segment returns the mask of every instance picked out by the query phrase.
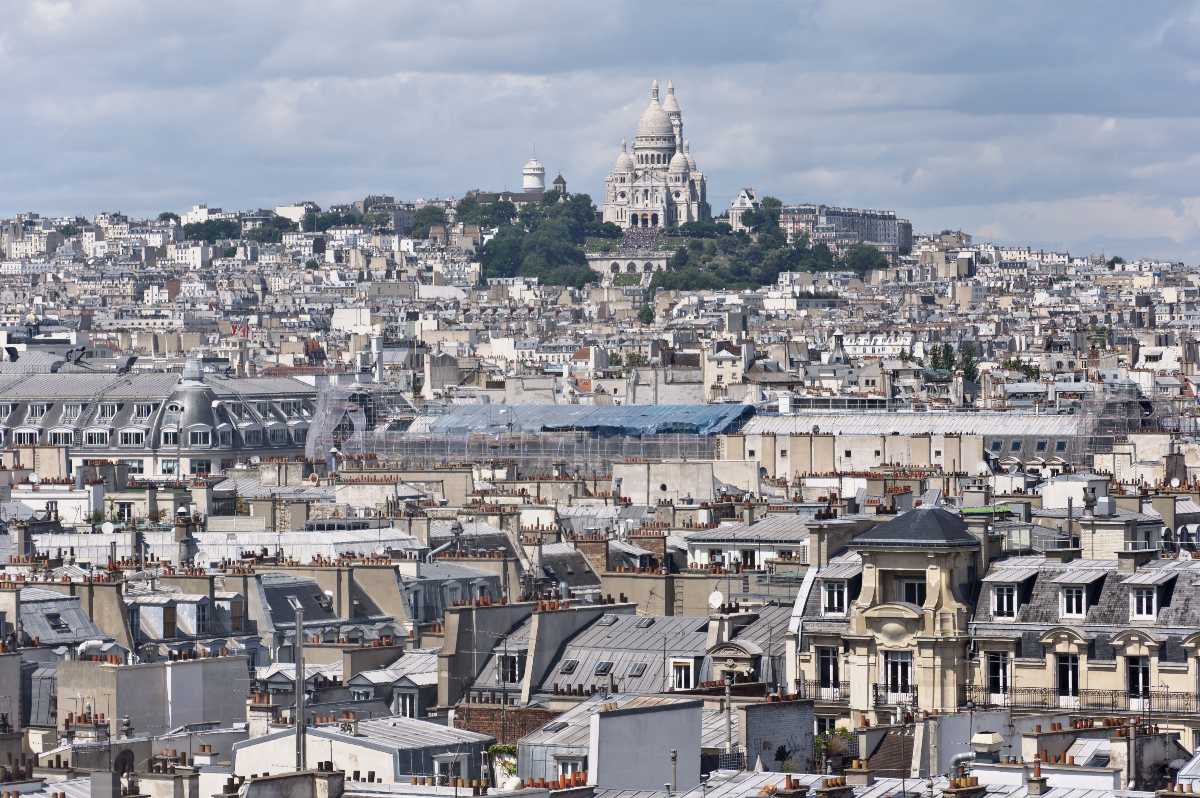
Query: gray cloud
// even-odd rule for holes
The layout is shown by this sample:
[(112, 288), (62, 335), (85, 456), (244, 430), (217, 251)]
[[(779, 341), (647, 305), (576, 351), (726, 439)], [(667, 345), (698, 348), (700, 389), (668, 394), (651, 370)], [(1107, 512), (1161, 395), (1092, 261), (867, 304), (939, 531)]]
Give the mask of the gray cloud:
[(709, 175), (711, 200), (718, 211), (743, 184), (786, 199), (896, 208), (922, 229), (961, 227), (987, 236), (1066, 248), (1197, 259), (1200, 250), (1200, 160), (1192, 146), (1200, 129), (1195, 96), (1200, 77), (1200, 11), (1195, 3), (1058, 2), (978, 3), (794, 2), (582, 3), (469, 0), (442, 3), (314, 1), (149, 3), (142, 0), (0, 0), (0, 124), (7, 155), (0, 163), (0, 212), (85, 213), (117, 208), (138, 214), (201, 203), (254, 208), (307, 197), (326, 204), (380, 191), (408, 198), (518, 185), (520, 165), (533, 150), (575, 190), (596, 194), (623, 138), (631, 137), (651, 78), (675, 80), (695, 158)]

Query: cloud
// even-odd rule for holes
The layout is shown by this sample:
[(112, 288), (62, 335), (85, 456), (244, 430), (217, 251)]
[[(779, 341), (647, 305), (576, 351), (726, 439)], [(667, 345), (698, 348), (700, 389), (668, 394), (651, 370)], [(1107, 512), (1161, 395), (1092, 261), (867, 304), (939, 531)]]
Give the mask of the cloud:
[(465, 0), (440, 3), (294, 0), (152, 3), (145, 0), (0, 0), (1, 127), (11, 157), (0, 160), (0, 215), (22, 210), (89, 214), (104, 208), (144, 214), (201, 202), (244, 209), (309, 198), (326, 204), (380, 191), (411, 199), (519, 185), (521, 164), (535, 148), (551, 175), (562, 171), (571, 189), (597, 195), (623, 138), (631, 138), (652, 77), (675, 82), (693, 154), (709, 178), (710, 200), (718, 213), (743, 185), (793, 201), (894, 208), (922, 230), (957, 226), (988, 236), (1072, 249), (1130, 247), (1121, 254), (1200, 258), (1200, 235), (1192, 207), (1200, 166), (1193, 149), (1200, 127), (1194, 96), (1200, 73), (1200, 15), (1195, 4), (1142, 7), (1114, 0), (994, 5), (923, 0), (899, 6), (877, 0), (766, 1), (735, 9), (724, 3), (573, 3)]

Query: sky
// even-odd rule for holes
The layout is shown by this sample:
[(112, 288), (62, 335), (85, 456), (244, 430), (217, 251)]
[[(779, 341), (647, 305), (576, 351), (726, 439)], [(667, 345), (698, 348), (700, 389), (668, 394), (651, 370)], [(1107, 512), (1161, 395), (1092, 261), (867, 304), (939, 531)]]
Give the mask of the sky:
[(148, 215), (202, 204), (248, 210), (310, 199), (324, 206), (382, 192), (403, 199), (455, 196), (473, 188), (518, 188), (522, 164), (533, 153), (573, 191), (598, 197), (624, 137), (631, 140), (653, 79), (674, 82), (693, 156), (706, 176), (714, 215), (745, 185), (783, 200), (893, 209), (921, 232), (961, 228), (982, 239), (1092, 253), (1200, 262), (1200, 6), (1197, 2), (914, 0), (902, 3), (831, 0), (720, 2), (429, 0), (261, 0), (0, 0), (0, 216), (23, 211), (90, 216), (101, 209)]

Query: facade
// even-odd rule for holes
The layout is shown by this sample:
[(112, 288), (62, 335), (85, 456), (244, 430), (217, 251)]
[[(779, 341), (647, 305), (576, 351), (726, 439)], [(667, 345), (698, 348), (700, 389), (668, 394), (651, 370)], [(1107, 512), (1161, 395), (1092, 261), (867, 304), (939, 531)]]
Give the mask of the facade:
[(623, 142), (612, 172), (605, 180), (602, 220), (624, 228), (667, 228), (694, 221), (705, 221), (710, 218), (706, 178), (696, 165), (683, 134), (682, 116), (672, 83), (668, 82), (666, 99), (660, 102), (658, 82), (652, 84), (649, 103), (638, 122), (632, 154)]
[(206, 376), (197, 362), (190, 362), (180, 377), (171, 373), (127, 375), (60, 373), (0, 378), (0, 434), (4, 443), (18, 448), (65, 447), (72, 469), (93, 461), (125, 463), (132, 479), (176, 480), (185, 476), (217, 474), (249, 458), (302, 455), (317, 393), (310, 385), (288, 378), (252, 379)]

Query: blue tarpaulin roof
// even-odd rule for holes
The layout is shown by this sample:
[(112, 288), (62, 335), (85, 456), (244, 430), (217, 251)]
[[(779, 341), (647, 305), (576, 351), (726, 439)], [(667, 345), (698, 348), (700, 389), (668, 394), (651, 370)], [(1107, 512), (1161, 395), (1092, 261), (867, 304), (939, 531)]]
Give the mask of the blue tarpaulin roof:
[(673, 433), (705, 436), (719, 434), (736, 429), (755, 412), (753, 405), (735, 404), (695, 405), (634, 405), (612, 406), (572, 405), (489, 405), (459, 405), (448, 413), (431, 419), (427, 428), (431, 433), (502, 432), (541, 432), (577, 430), (599, 435), (619, 435), (636, 436)]

